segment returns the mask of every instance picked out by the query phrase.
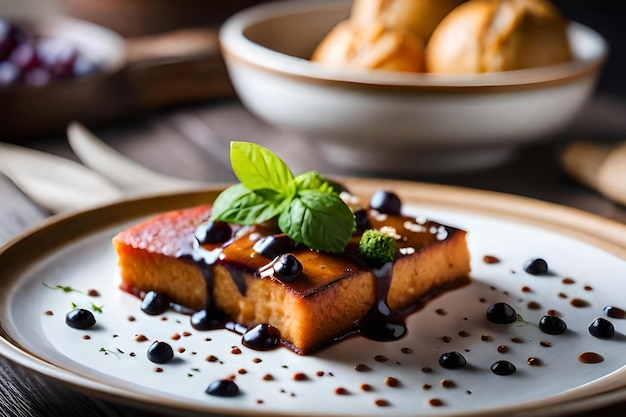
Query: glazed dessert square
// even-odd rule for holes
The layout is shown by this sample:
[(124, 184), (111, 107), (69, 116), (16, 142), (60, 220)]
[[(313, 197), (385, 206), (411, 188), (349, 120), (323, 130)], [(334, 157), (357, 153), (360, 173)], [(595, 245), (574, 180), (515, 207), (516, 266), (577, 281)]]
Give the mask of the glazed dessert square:
[(232, 225), (233, 237), (224, 243), (199, 244), (194, 232), (209, 220), (212, 206), (205, 205), (162, 214), (119, 233), (113, 240), (118, 256), (123, 289), (140, 297), (151, 291), (164, 295), (172, 304), (191, 312), (204, 311), (208, 314), (225, 314), (227, 319), (246, 329), (261, 324), (268, 324), (278, 330), (280, 342), (299, 354), (308, 354), (352, 334), (361, 333), (377, 339), (377, 330), (372, 328), (383, 315), (401, 323), (403, 315), (421, 308), (425, 302), (442, 292), (466, 284), (470, 270), (465, 231), (433, 222), (400, 215), (382, 214), (374, 210), (367, 210), (367, 227), (383, 230), (393, 234), (398, 245), (394, 262), (373, 263), (363, 259), (358, 252), (358, 243), (363, 227), (357, 229), (342, 254), (331, 254), (312, 250), (302, 245), (294, 245), (289, 252), (301, 262), (302, 271), (297, 280), (285, 281), (266, 271), (273, 260), (255, 251), (255, 244), (267, 236), (279, 236), (276, 230), (263, 226), (244, 227)]

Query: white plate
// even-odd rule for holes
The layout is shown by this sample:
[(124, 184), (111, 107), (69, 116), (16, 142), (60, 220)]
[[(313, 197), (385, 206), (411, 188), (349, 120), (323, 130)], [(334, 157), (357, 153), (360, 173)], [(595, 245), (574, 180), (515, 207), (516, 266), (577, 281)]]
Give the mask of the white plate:
[[(140, 312), (138, 299), (117, 289), (120, 280), (111, 240), (116, 233), (151, 214), (211, 201), (216, 191), (159, 196), (129, 201), (53, 220), (0, 248), (0, 290), (1, 354), (29, 368), (88, 393), (111, 400), (171, 412), (255, 415), (375, 416), (423, 416), (555, 415), (574, 410), (578, 411), (626, 399), (626, 319), (612, 319), (617, 335), (607, 341), (591, 336), (586, 327), (597, 317), (605, 317), (604, 306), (626, 307), (624, 292), (626, 273), (626, 226), (581, 212), (527, 199), (491, 193), (423, 184), (346, 179), (349, 188), (365, 198), (378, 188), (394, 189), (402, 196), (407, 212), (426, 216), (468, 230), (473, 272), (470, 285), (437, 298), (408, 319), (409, 334), (400, 341), (385, 343), (355, 337), (308, 357), (299, 356), (284, 348), (263, 353), (243, 347), (239, 335), (224, 330), (200, 332), (190, 326), (188, 317), (174, 312), (155, 317)], [(525, 326), (492, 324), (485, 319), (486, 307), (497, 302), (508, 302), (529, 323)], [(65, 324), (65, 314), (75, 305), (89, 309), (101, 305), (97, 326), (87, 331), (72, 329)], [(242, 394), (234, 398), (220, 398), (204, 394), (210, 382), (234, 375)], [(175, 361), (157, 366), (145, 357), (152, 340), (165, 340), (176, 349)], [(542, 333), (536, 323), (550, 309), (556, 310), (567, 324), (567, 333), (555, 336)], [(448, 371), (437, 364), (441, 353), (458, 350), (467, 360), (468, 367)], [(522, 271), (525, 260), (540, 256), (548, 262), (551, 276), (534, 276)], [(498, 360), (508, 360), (518, 368), (511, 376), (496, 376), (489, 367)], [(577, 360), (581, 352), (601, 353), (605, 361), (587, 365)], [(495, 255), (502, 261), (497, 264), (484, 263), (483, 255)], [(584, 299), (589, 305), (581, 309), (571, 305), (573, 298)], [(69, 286), (84, 293), (56, 290), (48, 286)], [(354, 370), (361, 363), (372, 369), (366, 373)], [(292, 379), (297, 372), (308, 376), (303, 382)], [(533, 367), (526, 362), (532, 356), (542, 363)], [(100, 292), (98, 297), (83, 294), (92, 288)], [(135, 341), (136, 334), (146, 335), (148, 342)], [(398, 386), (387, 385), (389, 376), (400, 382)], [(499, 345), (508, 345), (508, 353), (498, 353)], [(443, 401), (441, 406), (430, 405), (431, 398)], [(339, 396), (335, 389), (344, 388), (349, 394)], [(531, 301), (540, 304), (540, 309), (528, 308)], [(218, 357), (218, 362), (206, 361), (208, 355)], [(364, 392), (361, 384), (367, 384), (374, 389)], [(377, 400), (386, 400), (387, 406), (376, 405)], [(453, 386), (444, 387), (443, 380), (451, 381)], [(563, 278), (571, 278), (574, 282), (566, 285)]]

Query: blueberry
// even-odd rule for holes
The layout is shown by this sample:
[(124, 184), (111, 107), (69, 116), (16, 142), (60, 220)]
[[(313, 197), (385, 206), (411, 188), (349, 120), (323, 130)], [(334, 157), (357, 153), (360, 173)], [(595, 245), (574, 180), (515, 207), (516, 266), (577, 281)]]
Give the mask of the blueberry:
[(328, 179), (327, 178), (328, 184), (332, 187), (334, 192), (338, 194), (344, 193), (350, 193), (350, 190), (344, 185), (334, 180)]
[(449, 352), (441, 355), (439, 361), (440, 366), (447, 369), (459, 369), (465, 367), (467, 363), (465, 359), (460, 353), (456, 352)]
[(205, 392), (210, 395), (222, 397), (233, 397), (239, 395), (239, 388), (235, 382), (230, 379), (223, 379), (215, 381), (209, 385)]
[(159, 364), (164, 364), (168, 362), (173, 359), (174, 355), (173, 349), (168, 343), (160, 341), (156, 341), (148, 348), (147, 355), (148, 359), (152, 362)]
[(534, 259), (530, 259), (526, 261), (523, 268), (528, 273), (532, 275), (542, 275), (548, 273), (548, 264), (544, 259), (540, 258), (536, 258)]
[(245, 332), (242, 338), (243, 345), (252, 349), (263, 351), (275, 348), (280, 343), (280, 332), (277, 328), (266, 323), (262, 323), (255, 326)]
[(227, 242), (232, 236), (232, 229), (228, 223), (219, 221), (207, 221), (198, 226), (195, 232), (195, 236), (200, 244), (219, 243)]
[(516, 372), (516, 367), (511, 363), (507, 361), (503, 360), (494, 363), (491, 367), (491, 369), (494, 374), (503, 376), (510, 375)]
[(553, 335), (558, 335), (563, 333), (567, 330), (567, 326), (565, 322), (561, 319), (559, 317), (555, 316), (546, 315), (541, 318), (539, 323), (539, 327), (542, 332)]
[(514, 323), (517, 319), (517, 314), (515, 310), (509, 305), (505, 303), (501, 302), (488, 307), (487, 312), (487, 319), (493, 323), (504, 324)]
[(167, 296), (157, 292), (153, 291), (148, 291), (145, 295), (142, 301), (141, 310), (145, 313), (149, 315), (158, 315), (163, 313), (169, 309), (170, 302)]
[(201, 330), (212, 330), (216, 329), (223, 328), (226, 321), (226, 318), (223, 313), (213, 309), (203, 309), (197, 311), (191, 315), (190, 320), (191, 325), (194, 329)]
[(400, 198), (392, 191), (381, 190), (374, 193), (371, 198), (369, 203), (371, 208), (381, 213), (393, 215), (397, 215), (401, 213), (402, 204)]
[(89, 311), (85, 309), (77, 308), (67, 313), (66, 318), (66, 324), (72, 328), (81, 329), (87, 329), (92, 327), (96, 324), (96, 320), (93, 314)]
[(280, 234), (278, 235), (271, 235), (265, 236), (260, 239), (254, 244), (253, 249), (255, 251), (261, 255), (269, 259), (272, 259), (278, 256), (292, 251), (296, 246), (295, 242), (285, 234)]
[(276, 257), (272, 262), (275, 277), (284, 282), (290, 282), (295, 280), (302, 272), (303, 267), (299, 260), (295, 256), (291, 254), (284, 254)]
[(603, 310), (605, 314), (609, 317), (617, 319), (625, 319), (626, 317), (626, 311), (618, 307), (610, 306), (605, 306)]
[(357, 227), (367, 228), (369, 225), (369, 220), (368, 215), (366, 210), (362, 209), (359, 209), (354, 212), (355, 220)]
[(615, 333), (614, 325), (609, 321), (603, 318), (597, 318), (589, 325), (588, 330), (591, 335), (598, 338), (605, 339), (613, 337)]

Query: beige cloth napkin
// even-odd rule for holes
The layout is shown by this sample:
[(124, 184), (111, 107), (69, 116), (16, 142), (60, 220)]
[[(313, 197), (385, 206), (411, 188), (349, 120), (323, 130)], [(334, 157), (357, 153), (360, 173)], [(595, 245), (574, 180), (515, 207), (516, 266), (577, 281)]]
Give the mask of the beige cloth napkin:
[(15, 145), (0, 143), (0, 172), (12, 180), (24, 193), (41, 206), (54, 213), (63, 212), (86, 208), (119, 200), (125, 197), (167, 192), (204, 188), (206, 183), (168, 176), (151, 170), (131, 160), (101, 141), (83, 126), (78, 123), (72, 123), (68, 128), (68, 140), (72, 149), (81, 161), (80, 163), (43, 152)]
[(603, 195), (621, 204), (626, 205), (626, 142), (611, 146), (582, 141), (576, 141), (568, 145), (561, 155), (561, 163), (565, 171), (576, 180), (589, 187), (596, 190)]

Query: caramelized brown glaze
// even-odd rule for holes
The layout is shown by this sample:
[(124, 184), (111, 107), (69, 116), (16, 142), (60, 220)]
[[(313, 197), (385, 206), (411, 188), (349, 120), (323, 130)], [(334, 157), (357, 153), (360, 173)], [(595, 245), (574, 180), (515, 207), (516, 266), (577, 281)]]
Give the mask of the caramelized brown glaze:
[[(303, 272), (297, 280), (290, 282), (276, 281), (301, 297), (305, 297), (318, 291), (323, 287), (347, 277), (353, 274), (372, 269), (373, 265), (358, 255), (358, 243), (362, 233), (361, 229), (355, 233), (342, 254), (330, 254), (311, 250), (301, 245), (291, 252), (299, 259), (303, 266)], [(444, 241), (451, 237), (456, 233), (464, 233), (457, 229), (431, 221), (426, 221), (421, 224), (414, 218), (406, 216), (394, 215), (382, 215), (371, 211), (368, 216), (372, 228), (380, 229), (384, 227), (392, 227), (400, 237), (397, 243), (398, 249), (409, 248), (411, 253), (421, 251), (437, 242)], [(250, 228), (237, 238), (228, 242), (224, 245), (201, 245), (205, 250), (212, 251), (220, 248), (221, 252), (215, 263), (223, 264), (231, 269), (255, 273), (271, 260), (254, 252), (253, 246), (260, 238), (280, 231), (262, 227), (255, 226)], [(398, 251), (396, 257), (401, 259), (404, 255)], [(410, 224), (412, 230), (406, 229), (405, 224)]]
[[(139, 296), (149, 290), (168, 294), (174, 304), (187, 308), (200, 323), (198, 328), (215, 328), (221, 325), (240, 332), (259, 324), (268, 324), (280, 329), (281, 342), (302, 355), (357, 332), (376, 340), (394, 340), (406, 333), (403, 313), (414, 310), (443, 291), (460, 286), (468, 281), (469, 260), (464, 231), (437, 223), (398, 215), (384, 215), (372, 210), (368, 213), (369, 223), (356, 231), (342, 254), (321, 253), (300, 245), (289, 251), (302, 263), (302, 272), (294, 281), (284, 282), (269, 273), (259, 274), (272, 260), (256, 252), (253, 246), (260, 238), (279, 232), (267, 225), (248, 227), (235, 226), (233, 238), (221, 244), (199, 244), (194, 235), (195, 230), (210, 218), (210, 205), (160, 215), (123, 232), (114, 238), (114, 244), (119, 255), (123, 289)], [(396, 237), (397, 247), (396, 260), (387, 264), (375, 264), (358, 255), (358, 244), (363, 230), (368, 228), (386, 229)]]

